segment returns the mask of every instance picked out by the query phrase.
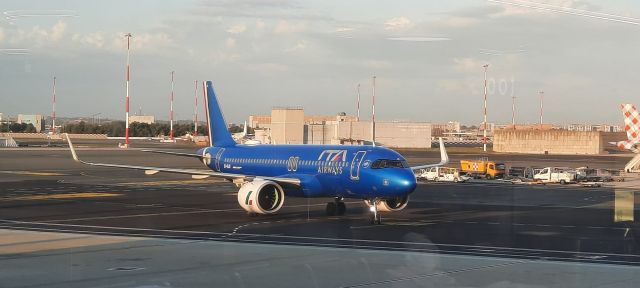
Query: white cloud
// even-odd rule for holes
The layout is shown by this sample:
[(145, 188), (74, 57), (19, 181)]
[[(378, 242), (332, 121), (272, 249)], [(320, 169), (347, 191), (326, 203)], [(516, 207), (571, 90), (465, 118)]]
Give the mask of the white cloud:
[(59, 21), (50, 28), (52, 29), (44, 29), (39, 26), (35, 26), (29, 30), (19, 29), (15, 31), (8, 35), (9, 42), (15, 45), (38, 46), (42, 46), (47, 44), (51, 42), (55, 42), (59, 41), (64, 37), (67, 25), (64, 21)]
[(59, 21), (52, 27), (51, 31), (50, 36), (53, 41), (57, 41), (61, 39), (63, 37), (67, 27), (67, 25), (65, 22)]
[(231, 48), (235, 47), (236, 43), (236, 39), (232, 38), (227, 38), (225, 42), (225, 44), (227, 48)]
[(283, 20), (278, 23), (274, 29), (274, 33), (279, 34), (291, 34), (301, 32), (305, 30), (305, 24), (304, 24), (300, 22), (295, 22), (285, 21)]
[(410, 28), (411, 28), (415, 25), (411, 22), (411, 20), (406, 17), (402, 16), (404, 17), (397, 17), (390, 19), (384, 23), (385, 29), (386, 30), (402, 30)]
[(448, 41), (452, 39), (445, 37), (390, 37), (386, 39), (389, 40), (396, 41), (417, 42), (429, 42)]
[(5, 34), (3, 29), (0, 27), (0, 43), (3, 42), (4, 38), (5, 38)]
[(443, 20), (443, 22), (442, 23), (447, 26), (457, 28), (462, 28), (469, 27), (477, 23), (478, 23), (478, 19), (467, 17), (453, 16)]
[(347, 27), (339, 27), (335, 29), (335, 32), (350, 32), (355, 30), (355, 28)]
[(459, 72), (468, 73), (479, 73), (483, 70), (482, 66), (488, 63), (487, 61), (478, 59), (470, 58), (466, 57), (468, 58), (454, 58), (453, 61), (454, 62), (453, 67), (454, 70)]
[(290, 52), (294, 52), (305, 49), (307, 46), (306, 42), (304, 41), (300, 41), (293, 46), (286, 49), (285, 48), (285, 52), (289, 53)]
[(76, 42), (81, 43), (88, 46), (92, 46), (96, 48), (103, 48), (105, 44), (105, 38), (102, 34), (98, 32), (94, 32), (83, 36), (79, 34), (74, 34), (72, 37), (72, 41)]
[(233, 34), (240, 34), (246, 31), (247, 29), (246, 25), (242, 24), (238, 24), (233, 26), (232, 26), (228, 29), (227, 30), (228, 33)]
[[(84, 34), (75, 34), (70, 38), (71, 42), (75, 43), (74, 48), (81, 47), (86, 47), (113, 52), (124, 51), (126, 48), (126, 39), (123, 35), (126, 33), (107, 33), (98, 31), (83, 35)], [(137, 53), (154, 52), (174, 45), (174, 41), (166, 33), (144, 33), (140, 34), (134, 34), (131, 40), (131, 50), (138, 50)]]
[(372, 69), (387, 69), (392, 67), (392, 66), (391, 62), (382, 60), (375, 60), (369, 59), (371, 60), (365, 60), (362, 64), (364, 67)]
[(257, 72), (258, 72), (264, 75), (273, 75), (273, 73), (280, 73), (289, 71), (291, 69), (286, 65), (285, 65), (278, 63), (257, 63), (259, 64), (254, 64), (245, 66), (245, 69), (250, 71)]

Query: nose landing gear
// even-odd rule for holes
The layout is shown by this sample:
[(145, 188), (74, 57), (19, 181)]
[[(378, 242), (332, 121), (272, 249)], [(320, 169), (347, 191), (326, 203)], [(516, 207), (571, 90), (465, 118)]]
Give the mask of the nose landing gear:
[(342, 197), (336, 197), (334, 201), (335, 202), (328, 202), (326, 206), (326, 214), (329, 216), (333, 216), (338, 215), (340, 216), (345, 214), (346, 210), (346, 206), (344, 202)]
[(381, 223), (381, 216), (378, 210), (378, 207), (379, 199), (374, 199), (372, 200), (368, 200), (367, 202), (369, 205), (369, 209), (372, 213), (371, 217), (370, 215), (370, 220), (371, 224), (376, 225), (380, 225)]

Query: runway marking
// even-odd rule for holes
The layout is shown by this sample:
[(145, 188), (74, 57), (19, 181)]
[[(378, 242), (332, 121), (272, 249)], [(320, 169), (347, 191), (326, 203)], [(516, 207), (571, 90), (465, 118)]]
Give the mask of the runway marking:
[(174, 185), (200, 184), (204, 184), (217, 183), (223, 182), (225, 180), (211, 179), (209, 180), (174, 180), (156, 181), (136, 182), (132, 182), (116, 183), (116, 185), (129, 185), (150, 186)]
[(11, 174), (23, 175), (34, 176), (69, 176), (66, 174), (50, 172), (27, 171), (0, 171), (0, 173)]
[[(312, 240), (320, 240), (320, 243), (299, 243), (297, 244), (325, 247), (357, 249), (375, 249), (399, 251), (431, 252), (435, 253), (442, 252), (450, 252), (456, 255), (488, 256), (497, 257), (524, 257), (537, 260), (541, 259), (551, 261), (589, 259), (581, 256), (601, 255), (606, 256), (621, 256), (629, 258), (638, 258), (640, 255), (618, 254), (614, 253), (580, 252), (556, 250), (501, 247), (455, 244), (441, 244), (417, 242), (375, 240), (316, 237), (257, 234), (236, 234), (236, 236), (282, 238)], [(231, 234), (222, 232), (190, 231), (140, 228), (83, 225), (61, 224), (7, 220), (0, 220), (2, 222), (20, 224), (29, 224), (59, 226), (65, 227), (67, 229), (25, 227), (19, 226), (15, 228), (39, 231), (48, 231), (78, 233), (87, 233), (106, 235), (144, 237), (148, 238), (155, 237), (181, 240), (188, 239), (204, 241), (226, 240), (222, 236)], [(290, 241), (266, 240), (257, 240), (237, 238), (226, 239), (236, 241), (254, 243), (287, 245), (296, 244)], [(380, 246), (359, 244), (353, 242), (412, 245), (421, 246), (431, 246), (435, 248), (417, 248)], [(490, 249), (489, 250), (497, 249), (502, 251), (498, 253), (469, 252), (464, 250), (446, 250), (447, 247)], [(70, 230), (71, 227), (93, 229), (98, 228), (125, 231), (136, 231), (139, 233), (107, 232), (90, 230), (86, 231)], [(574, 257), (558, 256), (551, 256), (542, 258), (537, 254), (527, 255), (522, 252), (534, 253), (545, 252), (572, 254)], [(158, 233), (181, 233), (200, 236), (176, 236), (164, 234), (143, 234), (139, 231)], [(637, 264), (638, 261), (609, 260), (605, 263), (628, 264)], [(334, 241), (347, 242), (350, 244), (326, 244), (322, 241)], [(0, 227), (13, 228), (7, 225), (0, 225)], [(597, 259), (587, 263), (598, 263)]]
[(60, 223), (64, 222), (85, 221), (96, 220), (117, 219), (128, 218), (141, 217), (164, 216), (177, 215), (192, 214), (205, 213), (224, 212), (245, 211), (241, 208), (234, 208), (230, 209), (207, 210), (199, 211), (188, 211), (174, 212), (152, 213), (140, 214), (126, 215), (114, 216), (92, 217), (68, 219), (52, 220), (43, 223)]
[(111, 197), (120, 196), (123, 194), (113, 193), (107, 193), (87, 192), (82, 193), (75, 193), (53, 194), (39, 194), (26, 196), (12, 197), (8, 197), (0, 198), (0, 201), (6, 202), (9, 201), (17, 201), (40, 200), (56, 200), (73, 199), (90, 198)]

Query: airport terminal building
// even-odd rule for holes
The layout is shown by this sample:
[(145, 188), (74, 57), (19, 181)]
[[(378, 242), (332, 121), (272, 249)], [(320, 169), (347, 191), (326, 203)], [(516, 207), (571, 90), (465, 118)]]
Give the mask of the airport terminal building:
[[(372, 139), (372, 121), (360, 121), (356, 117), (341, 113), (333, 116), (321, 115), (305, 116), (303, 107), (274, 107), (269, 115), (250, 115), (248, 125), (256, 130), (255, 137), (263, 143), (282, 144), (359, 144), (370, 143)], [(392, 148), (430, 148), (432, 140), (432, 124), (427, 122), (377, 121), (375, 131), (377, 143)]]

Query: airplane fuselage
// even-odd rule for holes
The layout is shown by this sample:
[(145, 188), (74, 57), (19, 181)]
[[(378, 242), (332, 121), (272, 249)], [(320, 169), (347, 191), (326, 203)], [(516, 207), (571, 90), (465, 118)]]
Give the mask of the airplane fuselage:
[(416, 187), (416, 180), (414, 174), (407, 164), (406, 160), (398, 153), (388, 148), (367, 146), (333, 145), (237, 145), (232, 147), (209, 147), (199, 150), (198, 154), (203, 155), (205, 164), (214, 171), (247, 175), (257, 175), (273, 177), (283, 177), (300, 179), (300, 186), (283, 186), (288, 196), (307, 197), (336, 197), (364, 199), (403, 197), (411, 193)]

